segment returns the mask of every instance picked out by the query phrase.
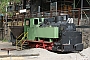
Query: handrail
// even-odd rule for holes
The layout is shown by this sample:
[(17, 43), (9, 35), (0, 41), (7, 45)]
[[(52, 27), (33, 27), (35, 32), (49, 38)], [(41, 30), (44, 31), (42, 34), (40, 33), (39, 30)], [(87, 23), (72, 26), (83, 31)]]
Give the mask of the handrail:
[(16, 49), (18, 44), (17, 39), (18, 39), (25, 33), (22, 33), (21, 35), (16, 38)]
[(24, 36), (17, 44), (23, 40), (27, 34), (27, 32)]
[(18, 39), (26, 32), (23, 33), (19, 36), (16, 38)]
[[(27, 33), (23, 32), (25, 33), (23, 38), (18, 42), (16, 38), (16, 48), (17, 50), (17, 45), (25, 38), (28, 33), (27, 31)], [(21, 33), (21, 35), (19, 37), (23, 35)], [(22, 46), (21, 45), (21, 47), (22, 47)]]
[(21, 45), (21, 51), (22, 49), (23, 44), (27, 41), (25, 39), (24, 41)]
[(24, 44), (26, 40), (24, 40), (24, 42), (20, 45), (23, 45)]

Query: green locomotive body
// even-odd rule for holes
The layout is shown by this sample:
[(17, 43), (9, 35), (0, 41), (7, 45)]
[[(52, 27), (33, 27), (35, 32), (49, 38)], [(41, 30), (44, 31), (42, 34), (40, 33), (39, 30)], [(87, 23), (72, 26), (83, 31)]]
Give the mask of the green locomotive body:
[[(44, 21), (44, 18), (31, 18), (29, 19), (25, 19), (24, 32), (28, 32), (27, 37), (28, 40), (37, 40), (34, 38), (38, 38), (39, 41), (41, 37), (42, 38), (49, 38), (51, 41), (51, 38), (59, 38), (58, 33), (58, 29), (59, 31), (58, 27), (50, 27), (52, 26), (44, 27), (38, 27), (40, 26), (40, 22), (41, 23)], [(28, 20), (29, 24), (27, 22)], [(40, 21), (40, 20), (41, 20), (42, 21)], [(35, 24), (35, 22), (36, 22), (36, 23)], [(27, 23), (27, 24), (26, 25), (26, 23)]]

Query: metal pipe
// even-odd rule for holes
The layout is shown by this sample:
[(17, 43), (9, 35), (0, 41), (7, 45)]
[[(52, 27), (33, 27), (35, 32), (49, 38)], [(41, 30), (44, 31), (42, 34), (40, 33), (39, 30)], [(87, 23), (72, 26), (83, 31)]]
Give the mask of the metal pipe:
[(40, 13), (40, 6), (38, 6), (38, 13)]
[(75, 7), (75, 0), (74, 1), (73, 7), (75, 10), (76, 5)]
[(27, 54), (23, 55), (0, 55), (0, 58), (9, 57), (21, 57), (32, 56), (39, 56), (39, 54)]
[(79, 8), (78, 17), (78, 26), (80, 22), (80, 10)]
[(57, 1), (56, 3), (56, 17), (57, 15)]
[[(9, 6), (6, 6), (6, 18), (5, 16), (6, 22), (5, 33), (7, 36), (7, 7)], [(8, 2), (8, 0), (7, 0), (7, 4)]]
[(81, 0), (81, 21), (82, 19), (82, 13), (83, 9), (82, 11), (83, 5), (83, 0)]

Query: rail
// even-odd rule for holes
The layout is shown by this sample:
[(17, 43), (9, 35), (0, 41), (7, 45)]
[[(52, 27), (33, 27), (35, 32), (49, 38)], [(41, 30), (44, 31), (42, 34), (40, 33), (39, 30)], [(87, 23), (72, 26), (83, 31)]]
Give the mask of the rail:
[[(78, 18), (78, 23), (77, 24), (78, 26), (80, 21), (81, 9), (82, 8), (74, 8), (76, 9), (66, 10), (57, 10), (57, 16), (61, 15), (62, 13), (70, 15), (70, 17), (74, 18)], [(44, 17), (45, 18), (52, 17), (56, 16), (56, 10), (51, 10), (53, 11), (49, 11), (39, 12), (34, 12), (30, 14), (30, 17)], [(90, 14), (90, 13), (87, 12), (90, 11), (90, 7), (86, 7), (88, 8), (84, 8), (81, 10), (86, 11), (88, 11), (84, 14)]]
[[(30, 17), (43, 17), (41, 16), (46, 17), (53, 17), (53, 15), (56, 16), (55, 12), (56, 14), (56, 10), (51, 10), (53, 11), (49, 11), (39, 12), (40, 13), (36, 12), (32, 13)], [(78, 9), (67, 10), (61, 11), (63, 10), (57, 10), (57, 16), (58, 16), (62, 13), (70, 14), (72, 12), (79, 12), (80, 11), (80, 8), (76, 8)], [(79, 15), (80, 13), (77, 14)]]
[(56, 16), (56, 11), (54, 10), (50, 11), (38, 12), (40, 13), (36, 12), (33, 13), (29, 16), (32, 17), (42, 17), (46, 18), (50, 17), (59, 16), (63, 14), (67, 14), (71, 17), (76, 18), (78, 18), (78, 24), (79, 26), (80, 18), (80, 13), (81, 9), (79, 8), (75, 8), (77, 9), (67, 10), (63, 10), (63, 11), (61, 10), (57, 10), (57, 14)]

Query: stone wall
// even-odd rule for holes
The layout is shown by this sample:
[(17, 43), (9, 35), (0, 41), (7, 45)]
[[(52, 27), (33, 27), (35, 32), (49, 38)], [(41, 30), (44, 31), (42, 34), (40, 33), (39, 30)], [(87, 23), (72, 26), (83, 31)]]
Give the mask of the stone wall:
[[(84, 46), (84, 48), (88, 48), (86, 47), (90, 46), (90, 28), (77, 28), (77, 32), (78, 31), (82, 32), (82, 39)], [(90, 26), (90, 17), (88, 21), (87, 19), (80, 20), (80, 22), (79, 26)], [(78, 23), (78, 19), (74, 19), (74, 23), (77, 25)]]

